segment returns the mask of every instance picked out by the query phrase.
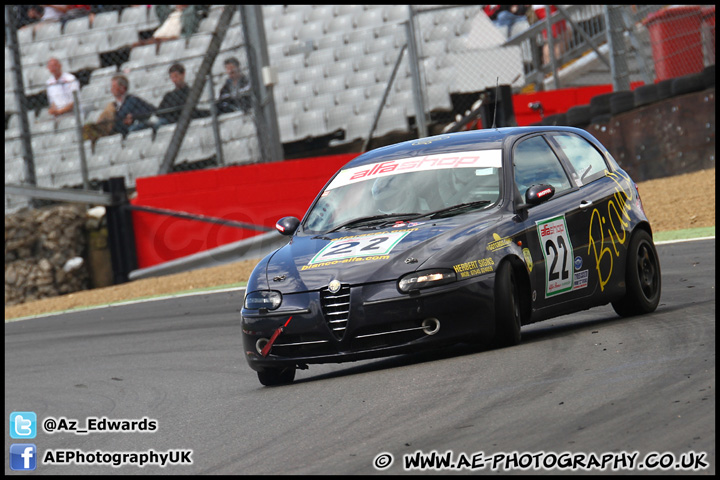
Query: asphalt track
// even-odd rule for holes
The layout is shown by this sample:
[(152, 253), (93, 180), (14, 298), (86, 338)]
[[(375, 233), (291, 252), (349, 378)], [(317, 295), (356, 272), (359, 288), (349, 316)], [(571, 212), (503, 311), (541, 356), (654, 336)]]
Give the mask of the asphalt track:
[[(664, 292), (658, 310), (649, 315), (622, 320), (607, 306), (525, 327), (521, 346), (482, 352), (461, 346), (435, 352), (346, 364), (309, 366), (291, 386), (263, 388), (243, 358), (238, 317), (243, 291), (215, 293), (53, 315), (5, 324), (5, 416), (8, 428), (11, 412), (36, 412), (39, 432), (33, 440), (14, 440), (6, 433), (5, 474), (29, 475), (9, 470), (9, 448), (14, 443), (35, 443), (40, 458), (35, 474), (404, 474), (404, 455), (449, 453), (455, 466), (480, 467), (480, 455), (502, 462), (493, 470), (490, 462), (478, 470), (440, 468), (426, 473), (586, 473), (562, 468), (561, 459), (576, 458), (591, 466), (589, 454), (626, 460), (615, 473), (648, 474), (715, 474), (715, 238), (659, 245)], [(47, 454), (67, 450), (106, 462), (117, 452), (167, 452), (173, 449), (191, 452), (192, 464), (163, 466), (47, 465)], [(78, 420), (77, 428), (87, 427), (92, 416), (114, 420), (156, 420), (154, 432), (45, 433), (41, 425), (49, 418)], [(639, 462), (699, 459), (708, 466), (700, 470), (638, 470)], [(555, 469), (532, 470), (536, 462), (554, 462)], [(636, 469), (625, 470), (634, 453)], [(379, 471), (373, 464), (387, 464), (393, 458), (389, 467)]]

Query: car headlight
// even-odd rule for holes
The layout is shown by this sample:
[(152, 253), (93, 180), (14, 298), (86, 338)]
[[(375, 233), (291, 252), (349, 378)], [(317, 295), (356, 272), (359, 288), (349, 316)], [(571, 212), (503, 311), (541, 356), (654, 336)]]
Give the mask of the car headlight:
[(256, 291), (248, 293), (245, 298), (245, 309), (256, 310), (263, 309), (272, 310), (276, 309), (282, 304), (282, 295), (279, 291), (265, 290), (261, 291)]
[(398, 284), (398, 288), (401, 292), (406, 293), (414, 290), (446, 284), (456, 281), (456, 274), (453, 270), (447, 269), (439, 269), (420, 272), (416, 272), (406, 275), (399, 280)]

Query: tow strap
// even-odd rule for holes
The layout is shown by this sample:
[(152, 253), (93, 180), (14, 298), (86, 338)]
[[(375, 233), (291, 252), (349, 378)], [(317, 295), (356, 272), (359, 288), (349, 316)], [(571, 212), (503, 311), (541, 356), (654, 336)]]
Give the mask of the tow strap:
[(266, 357), (268, 355), (275, 341), (279, 335), (283, 332), (284, 328), (288, 326), (292, 317), (292, 315), (285, 323), (285, 324), (276, 329), (266, 345), (265, 345), (261, 351), (261, 356)]

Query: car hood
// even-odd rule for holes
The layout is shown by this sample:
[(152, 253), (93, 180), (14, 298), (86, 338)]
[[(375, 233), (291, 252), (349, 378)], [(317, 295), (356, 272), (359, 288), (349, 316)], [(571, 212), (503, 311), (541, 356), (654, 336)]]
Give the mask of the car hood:
[(324, 288), (334, 279), (349, 285), (395, 280), (404, 274), (425, 268), (450, 267), (460, 254), (452, 252), (466, 250), (469, 243), (478, 244), (478, 236), (491, 229), (499, 220), (499, 215), (483, 216), (478, 221), (478, 215), (461, 215), (445, 219), (403, 224), (391, 228), (346, 230), (314, 236), (295, 235), (289, 243), (272, 254), (266, 265), (267, 284), (271, 289), (289, 293), (317, 290)]

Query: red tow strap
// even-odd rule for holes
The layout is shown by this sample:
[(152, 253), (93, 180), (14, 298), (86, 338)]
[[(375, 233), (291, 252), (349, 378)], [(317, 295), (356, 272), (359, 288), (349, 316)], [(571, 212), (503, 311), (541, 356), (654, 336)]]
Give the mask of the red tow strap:
[(261, 356), (266, 357), (271, 349), (275, 341), (280, 334), (289, 323), (292, 318), (292, 315), (285, 323), (284, 325), (277, 328), (266, 345), (265, 345), (261, 351)]

